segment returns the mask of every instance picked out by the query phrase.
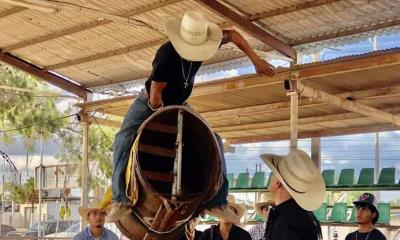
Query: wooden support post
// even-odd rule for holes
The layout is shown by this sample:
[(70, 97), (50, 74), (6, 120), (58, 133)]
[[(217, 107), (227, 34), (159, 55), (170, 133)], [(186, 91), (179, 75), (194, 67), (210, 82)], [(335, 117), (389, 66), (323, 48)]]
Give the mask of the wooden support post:
[(292, 93), (294, 94), (290, 95), (291, 102), (290, 107), (290, 115), (291, 113), (290, 120), (290, 150), (294, 150), (297, 149), (298, 135), (298, 94), (296, 93)]
[(320, 137), (313, 137), (315, 138), (311, 138), (311, 158), (318, 168), (321, 169), (321, 150)]
[[(89, 121), (87, 113), (82, 113), (81, 111), (80, 115), (81, 119), (81, 126), (83, 130), (83, 141), (82, 152), (81, 173), (82, 177), (81, 182), (81, 206), (83, 207), (87, 207), (88, 205), (88, 151), (89, 139), (88, 135), (89, 129)], [(86, 226), (86, 218), (81, 217), (80, 228), (82, 231)]]
[(369, 117), (373, 117), (380, 120), (391, 123), (397, 126), (400, 126), (400, 116), (393, 114), (374, 108), (352, 101), (324, 92), (323, 91), (311, 88), (304, 85), (299, 81), (297, 81), (297, 88), (300, 94), (313, 99), (319, 101), (334, 105), (340, 107), (349, 111), (355, 112)]

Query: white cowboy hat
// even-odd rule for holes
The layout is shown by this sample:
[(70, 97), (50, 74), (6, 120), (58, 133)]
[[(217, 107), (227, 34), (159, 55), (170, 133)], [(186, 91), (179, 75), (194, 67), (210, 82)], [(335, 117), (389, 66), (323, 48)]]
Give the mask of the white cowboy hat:
[(326, 189), (324, 180), (320, 172), (314, 163), (308, 155), (308, 154), (300, 150), (293, 150), (286, 156), (282, 156), (270, 154), (263, 154), (260, 156), (273, 173), (278, 179), (293, 198), (302, 208), (309, 211), (313, 211), (319, 208), (325, 197)]
[[(240, 224), (240, 220), (244, 214), (246, 210), (244, 204), (240, 204), (236, 203), (236, 199), (233, 195), (229, 194), (228, 197), (228, 205), (224, 207), (220, 208), (214, 208), (210, 210), (206, 210), (206, 213), (215, 217), (220, 218), (238, 225)], [(232, 211), (231, 208), (235, 209), (235, 211)]]
[(86, 218), (88, 215), (90, 211), (98, 210), (102, 210), (101, 207), (101, 201), (99, 199), (95, 199), (90, 202), (88, 207), (79, 207), (78, 209), (79, 213), (82, 218)]
[(222, 30), (214, 23), (210, 22), (199, 12), (191, 10), (191, 11), (186, 12), (182, 18), (173, 17), (167, 20), (166, 25), (166, 32), (168, 37), (175, 49), (182, 58), (191, 61), (204, 61), (214, 56), (220, 45), (222, 38)]
[(262, 206), (263, 207), (267, 205), (275, 205), (273, 198), (273, 197), (272, 193), (268, 192), (264, 193), (261, 196), (262, 200), (257, 203), (254, 204), (254, 208), (257, 214), (261, 216), (263, 216), (262, 210)]

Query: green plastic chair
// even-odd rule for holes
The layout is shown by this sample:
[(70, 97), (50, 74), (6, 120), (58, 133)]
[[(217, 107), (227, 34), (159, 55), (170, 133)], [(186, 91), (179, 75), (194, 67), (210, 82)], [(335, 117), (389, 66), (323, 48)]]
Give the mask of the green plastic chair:
[(236, 184), (235, 188), (248, 188), (249, 186), (249, 173), (239, 173)]
[(379, 218), (377, 222), (377, 224), (389, 224), (390, 222), (390, 204), (388, 203), (378, 203), (377, 209), (378, 209), (379, 214)]
[(258, 214), (254, 213), (249, 219), (250, 222), (262, 222), (266, 220), (261, 216)]
[(355, 206), (353, 206), (350, 214), (350, 218), (347, 220), (341, 222), (345, 223), (355, 223), (356, 221), (356, 211), (357, 211)]
[(253, 177), (252, 181), (251, 182), (251, 186), (249, 187), (254, 188), (265, 188), (265, 172), (256, 172)]
[(206, 216), (205, 218), (201, 218), (200, 221), (205, 222), (218, 222), (218, 219), (215, 217), (210, 215), (206, 215)]
[(326, 186), (330, 186), (334, 185), (335, 170), (333, 169), (325, 169), (327, 170), (323, 170), (322, 175), (324, 179), (325, 183)]
[(341, 173), (340, 174), (339, 180), (337, 185), (340, 186), (350, 186), (354, 184), (354, 169), (342, 169)]
[(374, 184), (374, 168), (363, 168), (362, 170), (361, 168), (359, 179), (358, 177), (358, 181), (356, 185), (357, 186), (370, 186)]
[(346, 220), (347, 216), (347, 204), (345, 203), (335, 203), (332, 209), (331, 215), (327, 221), (320, 221), (323, 222), (341, 222)]
[(390, 186), (394, 185), (395, 181), (395, 168), (382, 168), (380, 174), (377, 185), (382, 186)]
[(324, 202), (317, 210), (313, 211), (314, 214), (319, 221), (322, 221), (327, 220), (327, 203)]
[(227, 174), (227, 178), (229, 185), (229, 189), (233, 188), (234, 184), (233, 186), (234, 182), (234, 173), (229, 173)]

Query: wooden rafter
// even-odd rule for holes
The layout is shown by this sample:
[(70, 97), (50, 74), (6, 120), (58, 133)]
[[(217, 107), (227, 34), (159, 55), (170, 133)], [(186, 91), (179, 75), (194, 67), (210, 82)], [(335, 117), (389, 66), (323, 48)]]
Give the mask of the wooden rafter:
[(86, 57), (80, 58), (81, 59), (76, 59), (58, 64), (48, 66), (44, 67), (44, 68), (48, 70), (52, 70), (64, 68), (76, 65), (94, 61), (101, 59), (110, 57), (127, 53), (139, 50), (144, 48), (148, 48), (157, 46), (166, 42), (166, 39), (162, 39), (156, 40), (152, 42), (149, 42), (133, 46), (126, 47), (111, 51), (97, 54)]
[(14, 14), (18, 13), (27, 9), (23, 7), (15, 7), (13, 8), (0, 13), (0, 18), (3, 18), (11, 15)]
[[(7, 46), (2, 49), (3, 52), (9, 52), (18, 49), (30, 46), (36, 44), (52, 40), (58, 38), (73, 34), (87, 30), (97, 27), (106, 25), (112, 23), (113, 21), (108, 19), (100, 18), (96, 20), (77, 25), (68, 29), (64, 29), (57, 32), (54, 32), (37, 38), (31, 39), (17, 43), (13, 45)], [(164, 0), (166, 1), (161, 1), (157, 3), (133, 10), (121, 15), (123, 17), (131, 17), (135, 15), (141, 14), (155, 9), (163, 7), (167, 5), (181, 1), (183, 0)], [(2, 16), (0, 13), (0, 18)], [(24, 9), (26, 8), (21, 8)]]
[(47, 71), (44, 71), (39, 67), (23, 60), (17, 57), (7, 53), (0, 53), (0, 60), (8, 64), (18, 68), (32, 75), (42, 79), (58, 87), (76, 95), (82, 98), (86, 99), (87, 95), (87, 89), (81, 86), (77, 85), (66, 79)]
[(297, 87), (303, 96), (311, 98), (315, 100), (320, 101), (340, 107), (349, 111), (355, 112), (366, 116), (373, 117), (377, 119), (391, 123), (400, 127), (400, 116), (393, 114), (374, 108), (352, 101), (315, 89), (306, 86), (299, 81), (297, 81)]
[[(386, 124), (377, 124), (355, 127), (334, 128), (316, 131), (300, 131), (297, 137), (302, 138), (322, 137), (329, 136), (334, 136), (343, 135), (364, 133), (369, 132), (392, 131), (399, 130), (400, 128), (391, 124), (384, 123)], [(289, 132), (287, 133), (273, 134), (267, 135), (247, 137), (235, 138), (229, 138), (225, 141), (230, 144), (250, 143), (254, 142), (271, 141), (285, 140), (289, 139)]]
[[(290, 126), (290, 119), (284, 120), (264, 122), (244, 124), (235, 125), (219, 127), (213, 127), (213, 130), (221, 134), (227, 134), (227, 133), (231, 134), (236, 132), (245, 131), (250, 131), (248, 130), (254, 131), (272, 128), (286, 127)], [(302, 118), (298, 118), (298, 124), (301, 125), (314, 124), (334, 122), (349, 120), (365, 119), (369, 117), (364, 116), (357, 113), (347, 112), (348, 113), (331, 114)], [(381, 110), (386, 112), (396, 113), (400, 112), (400, 107), (394, 107), (390, 108), (385, 108)]]
[(344, 0), (316, 0), (312, 1), (308, 1), (304, 3), (299, 4), (281, 8), (272, 10), (270, 11), (257, 14), (253, 15), (248, 18), (248, 20), (253, 21), (255, 21), (280, 15), (291, 13), (297, 11), (313, 8), (331, 3), (343, 1)]
[[(287, 102), (281, 102), (265, 104), (260, 105), (221, 110), (205, 112), (201, 113), (204, 118), (208, 119), (231, 118), (235, 116), (243, 116), (255, 114), (265, 113), (279, 111), (289, 109), (291, 103)], [(336, 96), (343, 98), (350, 98), (354, 100), (363, 100), (372, 99), (380, 97), (387, 97), (400, 96), (400, 85), (393, 86), (373, 89), (364, 90), (349, 92), (342, 93)], [(321, 102), (316, 102), (310, 99), (303, 99), (299, 104), (299, 108), (312, 108), (327, 105), (327, 103)]]
[(280, 52), (284, 55), (293, 59), (297, 58), (296, 57), (296, 52), (291, 46), (268, 33), (258, 26), (240, 15), (228, 7), (221, 3), (215, 0), (196, 0), (201, 3), (208, 8), (220, 15), (230, 20), (243, 30), (252, 36), (264, 43), (270, 46)]

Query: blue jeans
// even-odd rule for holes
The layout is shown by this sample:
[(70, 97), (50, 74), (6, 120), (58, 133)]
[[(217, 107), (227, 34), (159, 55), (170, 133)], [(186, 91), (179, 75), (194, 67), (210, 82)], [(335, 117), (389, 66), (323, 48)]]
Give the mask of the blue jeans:
[[(125, 173), (129, 158), (130, 152), (136, 136), (139, 127), (153, 112), (148, 105), (148, 99), (144, 93), (144, 89), (140, 94), (128, 111), (127, 115), (125, 117), (120, 130), (116, 135), (114, 144), (113, 167), (114, 171), (112, 181), (112, 191), (113, 195), (112, 199), (113, 203), (120, 203), (123, 205), (130, 205), (130, 201), (125, 192), (126, 185), (125, 180)], [(223, 149), (222, 139), (216, 134), (215, 135), (220, 148), (220, 152), (222, 169), (224, 174), (223, 179), (224, 179), (221, 187), (213, 199), (206, 203), (206, 208), (212, 208), (217, 206), (226, 205), (228, 192), (228, 182), (226, 176), (226, 167)]]

